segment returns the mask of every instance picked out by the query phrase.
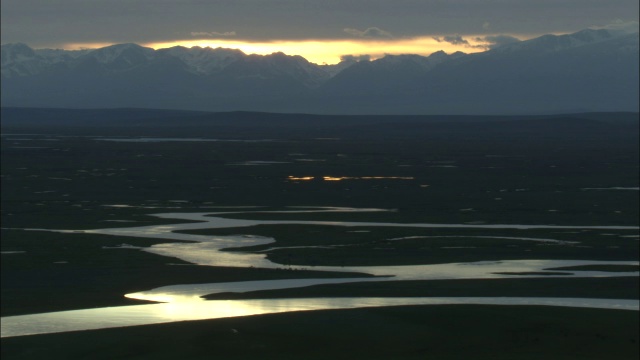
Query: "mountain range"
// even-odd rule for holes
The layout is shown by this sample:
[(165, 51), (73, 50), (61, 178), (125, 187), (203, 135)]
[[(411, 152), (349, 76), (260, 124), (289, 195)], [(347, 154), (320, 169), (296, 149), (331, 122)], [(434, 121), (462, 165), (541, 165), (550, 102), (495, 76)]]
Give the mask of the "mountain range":
[(6, 44), (1, 46), (1, 99), (3, 107), (112, 108), (153, 108), (219, 111), (256, 111), (331, 114), (532, 114), (603, 111), (638, 111), (639, 61), (638, 32), (632, 33), (588, 29), (567, 35), (550, 35), (508, 44), (483, 52), (470, 54), (437, 52), (428, 56), (412, 55), (389, 55), (373, 61), (349, 56), (336, 65), (317, 65), (301, 57), (275, 53), (268, 55), (248, 55), (239, 50), (222, 48), (176, 47), (156, 50), (133, 44), (121, 44), (90, 50), (33, 49), (24, 44)]

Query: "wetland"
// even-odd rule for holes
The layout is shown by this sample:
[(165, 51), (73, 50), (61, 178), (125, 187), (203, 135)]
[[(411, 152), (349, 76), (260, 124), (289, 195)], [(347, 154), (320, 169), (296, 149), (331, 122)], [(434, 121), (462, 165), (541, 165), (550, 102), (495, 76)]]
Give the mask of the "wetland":
[[(306, 359), (317, 341), (334, 344), (317, 353), (347, 359), (349, 344), (362, 344), (363, 339), (391, 346), (372, 358), (418, 358), (428, 353), (444, 358), (456, 343), (487, 358), (535, 358), (535, 354), (557, 354), (559, 359), (618, 353), (617, 358), (637, 358), (638, 324), (638, 131), (637, 113), (610, 122), (605, 114), (530, 118), (488, 117), (345, 117), (236, 113), (185, 116), (181, 118), (111, 118), (108, 110), (89, 120), (84, 113), (65, 110), (37, 113), (3, 109), (2, 136), (2, 297), (3, 335), (15, 319), (38, 318), (37, 323), (56, 328), (64, 311), (112, 311), (131, 319), (138, 309), (169, 308), (184, 315), (153, 322), (192, 320), (185, 323), (146, 325), (152, 322), (60, 330), (64, 333), (2, 337), (3, 357), (36, 359), (51, 351), (55, 358), (81, 358), (108, 348), (103, 357), (162, 358), (144, 339), (173, 337), (176, 329), (189, 338), (191, 357), (216, 353), (229, 358), (252, 358), (261, 348), (264, 359), (281, 355)], [(484, 323), (498, 337), (460, 338), (456, 334), (471, 323)], [(338, 326), (350, 318), (348, 335), (326, 334), (329, 318)], [(275, 304), (276, 310), (247, 310), (249, 302), (259, 302)], [(175, 342), (162, 342), (167, 358), (180, 348)], [(79, 337), (97, 339), (95, 348), (74, 344)], [(298, 346), (281, 342), (286, 337), (296, 338)], [(245, 310), (236, 313), (224, 304), (234, 304)], [(223, 315), (205, 315), (204, 306)], [(438, 332), (441, 346), (429, 341)], [(615, 335), (599, 338), (616, 326)], [(595, 320), (586, 325), (580, 319), (586, 316)], [(502, 319), (489, 325), (491, 315)]]

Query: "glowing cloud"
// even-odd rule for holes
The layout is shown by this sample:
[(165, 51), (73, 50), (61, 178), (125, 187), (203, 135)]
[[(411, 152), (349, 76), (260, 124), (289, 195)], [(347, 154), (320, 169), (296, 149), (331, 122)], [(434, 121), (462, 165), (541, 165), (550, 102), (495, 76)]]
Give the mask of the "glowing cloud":
[(156, 49), (178, 46), (192, 47), (197, 46), (202, 47), (239, 49), (247, 54), (267, 55), (277, 52), (282, 52), (289, 55), (299, 55), (314, 63), (321, 64), (335, 64), (341, 61), (345, 55), (354, 56), (360, 59), (366, 59), (368, 55), (371, 60), (383, 57), (388, 54), (394, 55), (405, 54), (416, 54), (426, 56), (441, 50), (450, 53), (458, 51), (467, 52), (477, 52), (485, 50), (486, 46), (476, 46), (478, 45), (488, 45), (475, 39), (483, 40), (479, 36), (471, 37), (463, 43), (453, 44), (449, 42), (439, 42), (432, 37), (427, 36), (423, 37), (411, 38), (375, 39), (371, 38), (353, 39), (304, 40), (294, 41), (276, 40), (268, 42), (254, 42), (239, 40), (202, 38), (168, 42), (142, 44), (146, 46)]

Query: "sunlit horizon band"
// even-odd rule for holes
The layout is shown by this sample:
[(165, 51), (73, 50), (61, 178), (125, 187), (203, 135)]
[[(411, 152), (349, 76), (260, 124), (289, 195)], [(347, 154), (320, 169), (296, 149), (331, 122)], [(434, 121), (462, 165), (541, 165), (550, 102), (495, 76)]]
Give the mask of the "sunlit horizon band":
[[(464, 37), (469, 42), (465, 44), (452, 44), (445, 41), (439, 41), (434, 37), (423, 37), (400, 39), (340, 39), (318, 40), (280, 40), (256, 42), (243, 40), (227, 39), (190, 39), (160, 42), (139, 43), (142, 46), (159, 49), (181, 46), (189, 48), (194, 47), (201, 47), (238, 49), (247, 54), (267, 55), (279, 52), (294, 56), (298, 54), (314, 64), (336, 64), (340, 62), (343, 56), (350, 55), (356, 56), (367, 55), (373, 60), (389, 55), (414, 54), (426, 56), (439, 51), (443, 51), (448, 54), (456, 52), (472, 53), (486, 51), (489, 44), (480, 40), (480, 36), (470, 35)], [(105, 47), (116, 43), (68, 43), (62, 47), (69, 50)]]
[(357, 56), (368, 55), (373, 59), (377, 59), (389, 54), (393, 55), (406, 54), (414, 54), (427, 56), (441, 50), (447, 53), (453, 53), (457, 51), (468, 53), (485, 51), (484, 43), (470, 41), (470, 46), (456, 45), (438, 41), (431, 37), (420, 37), (422, 38), (404, 39), (369, 40), (314, 40), (292, 41), (246, 42), (223, 39), (191, 39), (182, 41), (149, 43), (144, 45), (156, 49), (169, 48), (175, 46), (194, 47), (229, 48), (238, 49), (247, 54), (267, 55), (278, 52), (282, 52), (288, 55), (300, 55), (310, 62), (318, 64), (336, 64), (340, 62), (342, 57), (346, 55), (352, 55)]

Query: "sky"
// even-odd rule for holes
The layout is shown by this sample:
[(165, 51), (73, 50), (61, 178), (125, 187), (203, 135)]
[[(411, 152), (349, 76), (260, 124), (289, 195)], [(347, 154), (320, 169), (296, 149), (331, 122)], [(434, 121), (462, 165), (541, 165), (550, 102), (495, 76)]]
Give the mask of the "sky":
[(300, 55), (315, 63), (336, 63), (345, 55), (380, 57), (386, 54), (414, 54), (427, 55), (440, 49), (448, 53), (458, 51), (477, 52), (508, 42), (527, 39), (546, 34), (560, 34), (613, 24), (638, 24), (639, 0), (172, 0), (1, 0), (0, 40), (3, 44), (21, 42), (35, 48), (60, 48), (69, 49), (92, 48), (121, 43), (134, 43), (155, 48), (162, 48), (178, 45), (238, 48), (247, 53), (267, 54), (280, 51), (290, 55)]

